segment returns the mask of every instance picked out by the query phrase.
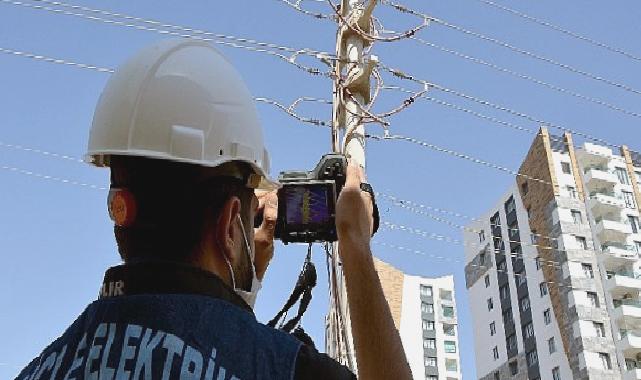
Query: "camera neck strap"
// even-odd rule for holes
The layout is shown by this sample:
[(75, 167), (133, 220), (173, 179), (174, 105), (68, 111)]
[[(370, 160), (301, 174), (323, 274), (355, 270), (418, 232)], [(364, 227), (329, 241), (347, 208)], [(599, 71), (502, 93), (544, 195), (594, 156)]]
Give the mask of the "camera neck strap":
[(317, 280), (316, 270), (314, 264), (311, 260), (312, 256), (312, 243), (308, 244), (308, 251), (302, 269), (295, 286), (289, 298), (283, 307), (272, 320), (268, 322), (268, 326), (275, 328), (278, 323), (294, 305), (300, 298), (300, 301), (297, 314), (286, 323), (282, 322), (280, 329), (289, 333), (299, 324), (302, 317), (307, 309), (312, 298), (312, 289), (316, 286)]

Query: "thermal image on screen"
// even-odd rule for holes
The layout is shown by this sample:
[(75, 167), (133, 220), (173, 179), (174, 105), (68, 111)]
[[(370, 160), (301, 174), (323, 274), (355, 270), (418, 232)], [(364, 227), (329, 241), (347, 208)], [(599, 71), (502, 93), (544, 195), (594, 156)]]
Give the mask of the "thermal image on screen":
[(287, 223), (296, 225), (317, 224), (327, 223), (330, 219), (330, 213), (328, 209), (327, 194), (327, 188), (322, 186), (314, 187), (305, 187), (297, 186), (286, 189), (286, 213)]

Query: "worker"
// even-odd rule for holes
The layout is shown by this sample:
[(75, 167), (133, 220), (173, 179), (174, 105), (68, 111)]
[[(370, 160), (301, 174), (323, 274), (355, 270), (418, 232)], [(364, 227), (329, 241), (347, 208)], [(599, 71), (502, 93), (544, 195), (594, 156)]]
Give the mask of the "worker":
[[(216, 49), (201, 40), (164, 40), (146, 48), (125, 63), (112, 75), (97, 104), (89, 139), (87, 160), (95, 166), (111, 168), (111, 181), (107, 204), (123, 264), (107, 269), (98, 297), (69, 327), (18, 375), (18, 380), (61, 379), (111, 380), (118, 379), (354, 379), (354, 373), (290, 335), (257, 322), (253, 312), (254, 303), (273, 253), (278, 183), (268, 177), (270, 161), (252, 97), (236, 70)], [(359, 373), (362, 379), (408, 379), (412, 376), (375, 271), (369, 245), (372, 228), (372, 199), (360, 186), (364, 180), (360, 169), (349, 166), (346, 184), (338, 200), (336, 220)], [(254, 217), (258, 213), (263, 214), (263, 223), (254, 231)]]

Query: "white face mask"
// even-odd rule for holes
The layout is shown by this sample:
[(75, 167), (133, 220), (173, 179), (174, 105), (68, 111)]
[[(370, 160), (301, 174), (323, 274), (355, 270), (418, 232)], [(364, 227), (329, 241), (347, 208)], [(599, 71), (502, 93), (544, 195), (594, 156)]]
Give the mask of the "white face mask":
[(236, 216), (240, 226), (245, 244), (245, 250), (249, 256), (252, 273), (252, 280), (251, 289), (248, 291), (241, 289), (237, 289), (233, 269), (229, 261), (225, 256), (225, 260), (229, 268), (232, 282), (232, 286), (234, 290), (250, 307), (254, 307), (258, 291), (261, 289), (262, 285), (258, 279), (256, 274), (254, 262), (255, 257), (248, 240), (242, 220), (239, 215)]

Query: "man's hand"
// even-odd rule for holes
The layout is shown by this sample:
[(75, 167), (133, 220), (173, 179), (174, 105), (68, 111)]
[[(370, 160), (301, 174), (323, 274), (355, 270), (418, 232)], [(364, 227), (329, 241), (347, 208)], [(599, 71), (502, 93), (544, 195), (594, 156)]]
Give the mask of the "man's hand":
[(373, 225), (373, 203), (371, 197), (368, 193), (361, 190), (360, 184), (365, 181), (363, 170), (358, 166), (349, 163), (347, 170), (346, 182), (339, 196), (336, 207), (336, 220), (337, 232), (339, 241), (357, 244), (369, 244), (372, 235)]
[(260, 227), (254, 229), (255, 259), (254, 263), (258, 279), (262, 281), (263, 278), (274, 253), (274, 234), (278, 209), (278, 198), (276, 192), (258, 192), (257, 190), (256, 195), (259, 201), (259, 205), (256, 213), (263, 212), (263, 221)]

